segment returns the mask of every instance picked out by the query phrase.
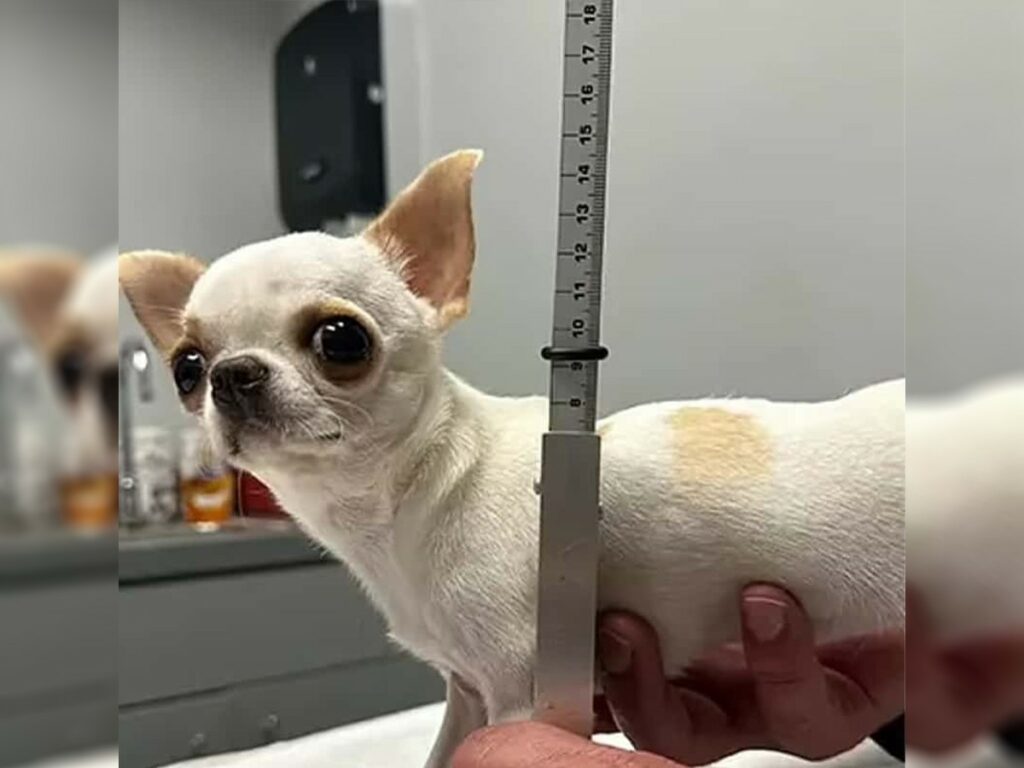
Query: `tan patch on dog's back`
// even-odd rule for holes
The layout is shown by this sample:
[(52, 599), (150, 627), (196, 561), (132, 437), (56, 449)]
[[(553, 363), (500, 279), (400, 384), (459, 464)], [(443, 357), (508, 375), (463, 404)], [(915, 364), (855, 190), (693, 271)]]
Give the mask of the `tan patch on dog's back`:
[(770, 437), (761, 425), (751, 416), (716, 408), (685, 407), (673, 413), (670, 420), (680, 476), (688, 482), (737, 482), (763, 478), (770, 474), (773, 460), (773, 452)]

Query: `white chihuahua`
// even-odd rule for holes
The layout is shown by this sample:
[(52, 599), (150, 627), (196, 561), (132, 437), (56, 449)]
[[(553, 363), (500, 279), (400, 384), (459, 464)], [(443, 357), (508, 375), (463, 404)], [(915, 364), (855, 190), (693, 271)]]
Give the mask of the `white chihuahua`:
[(112, 248), (87, 260), (76, 254), (51, 249), (23, 248), (16, 251), (0, 251), (0, 299), (10, 304), (14, 315), (37, 350), (54, 373), (57, 386), (67, 412), (69, 430), (66, 434), (75, 444), (66, 447), (72, 466), (64, 468), (80, 472), (117, 472), (118, 313), (117, 309), (118, 265), (116, 249)]
[[(469, 731), (488, 723), (530, 716), (534, 657), (539, 503), (533, 488), (548, 411), (545, 399), (488, 397), (444, 369), (439, 359), (443, 331), (466, 313), (475, 247), (470, 200), (471, 178), (482, 154), (461, 150), (431, 164), (360, 237), (341, 239), (318, 233), (295, 234), (240, 248), (206, 268), (192, 258), (160, 252), (125, 253), (120, 260), (120, 281), (139, 319), (170, 364), (184, 405), (204, 422), (213, 442), (235, 464), (262, 479), (303, 528), (349, 565), (388, 620), (395, 640), (440, 671), (448, 683), (448, 709), (428, 766), (448, 766), (454, 748)], [(660, 634), (667, 672), (678, 672), (699, 653), (738, 637), (737, 594), (749, 581), (781, 582), (798, 595), (823, 639), (902, 626), (904, 605), (904, 385), (894, 380), (829, 402), (801, 404), (737, 399), (663, 403), (632, 408), (603, 420), (601, 607), (627, 608), (646, 617)]]

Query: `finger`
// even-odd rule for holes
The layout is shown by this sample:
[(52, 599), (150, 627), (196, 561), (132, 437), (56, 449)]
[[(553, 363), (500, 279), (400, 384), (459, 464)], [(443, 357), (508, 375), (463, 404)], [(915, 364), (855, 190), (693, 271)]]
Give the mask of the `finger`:
[(906, 603), (906, 708), (905, 735), (907, 745), (919, 750), (932, 753), (941, 753), (967, 742), (977, 734), (977, 727), (967, 721), (950, 692), (950, 681), (947, 668), (940, 660), (926, 608), (919, 594), (912, 588), (908, 588)]
[(905, 682), (905, 638), (902, 629), (845, 640), (820, 647), (817, 654), (822, 665), (856, 684), (873, 706), (877, 719), (886, 722), (894, 719), (905, 710), (904, 702)]
[(675, 759), (693, 762), (705, 762), (746, 746), (746, 742), (723, 750), (722, 739), (726, 726), (726, 717), (715, 703), (697, 693), (673, 687), (665, 678), (658, 640), (655, 631), (641, 619), (626, 613), (613, 613), (602, 616), (598, 638), (599, 652), (604, 672), (602, 683), (608, 705), (618, 726), (636, 747)]
[(1024, 637), (1017, 634), (966, 641), (950, 649), (942, 655), (952, 678), (953, 691), (960, 709), (970, 711), (978, 723), (987, 730), (1007, 720), (1024, 714)]
[(811, 758), (825, 757), (835, 753), (836, 714), (831, 707), (825, 674), (817, 659), (812, 627), (805, 613), (793, 597), (783, 590), (769, 585), (753, 585), (744, 590), (741, 603), (745, 653), (766, 727), (781, 748)]
[(937, 659), (937, 651), (933, 640), (931, 626), (924, 604), (913, 589), (908, 588), (906, 599), (906, 684), (909, 697), (920, 693), (922, 698), (930, 697), (935, 694)]
[(582, 766), (597, 768), (678, 768), (677, 764), (653, 755), (641, 753), (631, 753), (595, 744), (583, 738), (548, 725), (531, 722), (523, 722), (482, 729), (471, 734), (456, 751), (452, 764), (453, 768), (533, 768), (538, 765), (547, 768), (578, 768)]
[(679, 704), (664, 676), (659, 642), (654, 630), (644, 620), (630, 614), (616, 612), (602, 616), (599, 625), (598, 648), (603, 674), (602, 685), (611, 713), (621, 729), (636, 746), (665, 754), (666, 742), (671, 734), (673, 742), (687, 738), (691, 728), (688, 713)]

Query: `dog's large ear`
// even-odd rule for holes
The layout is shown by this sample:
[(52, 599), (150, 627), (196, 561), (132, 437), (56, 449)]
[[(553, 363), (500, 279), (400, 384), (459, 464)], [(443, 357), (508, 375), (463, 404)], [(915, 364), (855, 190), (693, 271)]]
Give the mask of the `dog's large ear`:
[(472, 174), (484, 155), (480, 150), (460, 150), (434, 161), (414, 180), (368, 228), (364, 236), (379, 247), (387, 257), (396, 260), (410, 289), (436, 308), (442, 329), (467, 313), (470, 280), (475, 254), (475, 240), (471, 204)]
[(46, 349), (50, 343), (57, 324), (56, 319), (63, 303), (81, 272), (83, 265), (81, 257), (69, 252), (42, 250), (20, 250), (16, 252), (0, 254), (0, 300), (5, 302), (24, 331), (40, 349)]
[(190, 256), (158, 251), (137, 251), (119, 255), (119, 282), (137, 318), (160, 353), (165, 357), (184, 334), (183, 311), (194, 285), (205, 270), (205, 265)]

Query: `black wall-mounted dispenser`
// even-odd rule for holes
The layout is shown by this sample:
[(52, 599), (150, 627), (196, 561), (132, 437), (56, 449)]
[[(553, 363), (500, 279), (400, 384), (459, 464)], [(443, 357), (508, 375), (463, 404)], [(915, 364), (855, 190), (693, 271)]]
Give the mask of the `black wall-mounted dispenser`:
[(319, 6), (303, 18), (284, 36), (275, 54), (275, 95), (280, 212), (287, 227), (293, 231), (328, 228), (329, 223), (373, 216), (385, 203), (384, 100), (381, 57), (381, 17), (377, 0), (335, 0)]

